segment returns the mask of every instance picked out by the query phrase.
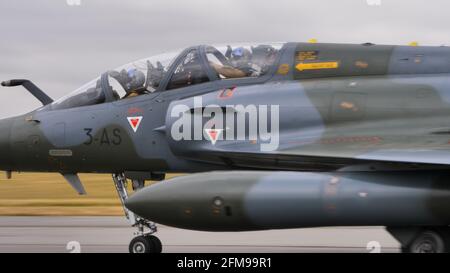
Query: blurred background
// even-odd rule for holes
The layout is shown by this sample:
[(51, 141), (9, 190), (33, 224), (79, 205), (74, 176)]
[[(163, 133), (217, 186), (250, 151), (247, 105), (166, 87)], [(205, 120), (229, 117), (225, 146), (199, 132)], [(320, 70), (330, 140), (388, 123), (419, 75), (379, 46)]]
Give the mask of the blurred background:
[[(211, 44), (248, 42), (305, 41), (316, 39), (320, 42), (355, 43), (372, 42), (378, 44), (408, 44), (414, 41), (422, 45), (450, 45), (449, 29), (450, 19), (447, 14), (450, 4), (448, 0), (434, 0), (425, 2), (420, 0), (269, 0), (191, 0), (187, 1), (173, 0), (1, 0), (0, 5), (0, 81), (19, 77), (30, 79), (55, 99), (63, 96), (107, 70), (140, 58), (179, 49), (196, 44)], [(56, 215), (60, 214), (83, 215), (107, 214), (113, 215), (122, 213), (110, 176), (106, 175), (83, 175), (89, 196), (78, 197), (59, 174), (14, 174), (13, 180), (0, 179), (0, 214), (19, 215)], [(39, 107), (39, 102), (22, 88), (0, 88), (0, 118), (25, 113)]]

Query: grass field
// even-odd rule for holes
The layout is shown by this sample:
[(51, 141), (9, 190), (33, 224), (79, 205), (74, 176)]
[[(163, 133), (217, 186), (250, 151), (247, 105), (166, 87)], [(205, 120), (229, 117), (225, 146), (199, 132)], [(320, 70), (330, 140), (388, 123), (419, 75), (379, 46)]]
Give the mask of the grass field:
[(5, 175), (0, 173), (0, 215), (79, 215), (123, 215), (123, 211), (118, 198), (110, 175), (96, 174), (80, 174), (80, 178), (88, 194), (84, 196), (78, 195), (60, 174), (34, 173), (13, 173), (13, 179), (7, 180)]

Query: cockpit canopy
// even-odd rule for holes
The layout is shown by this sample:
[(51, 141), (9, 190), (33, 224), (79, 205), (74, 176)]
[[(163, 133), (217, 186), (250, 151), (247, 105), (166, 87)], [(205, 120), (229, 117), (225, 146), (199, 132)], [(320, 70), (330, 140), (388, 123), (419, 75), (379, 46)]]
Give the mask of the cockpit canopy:
[(180, 52), (167, 53), (136, 61), (105, 72), (99, 77), (84, 85), (68, 95), (58, 100), (51, 105), (52, 109), (65, 109), (98, 104), (125, 99), (158, 91), (177, 89), (216, 80), (221, 80), (258, 77), (268, 74), (278, 57), (283, 44), (236, 45), (218, 46), (204, 46), (192, 47)]
[[(206, 54), (208, 63), (215, 71), (220, 79), (252, 77), (259, 77), (265, 75), (274, 64), (278, 55), (281, 45), (273, 45), (262, 44), (258, 45), (236, 46), (234, 47), (229, 45), (220, 47), (206, 46)], [(230, 69), (241, 70), (234, 73), (231, 72)]]

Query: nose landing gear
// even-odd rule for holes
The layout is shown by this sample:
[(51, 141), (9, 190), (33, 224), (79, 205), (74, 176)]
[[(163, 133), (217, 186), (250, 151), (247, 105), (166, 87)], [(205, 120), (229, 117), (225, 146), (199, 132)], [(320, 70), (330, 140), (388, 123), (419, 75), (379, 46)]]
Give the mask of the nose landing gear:
[(144, 235), (143, 235), (135, 237), (130, 243), (129, 248), (129, 252), (132, 253), (161, 253), (162, 249), (162, 245), (160, 240), (155, 236), (148, 234)]
[[(157, 228), (155, 223), (151, 222), (136, 215), (125, 207), (124, 202), (128, 198), (127, 185), (127, 179), (123, 173), (120, 173), (112, 175), (113, 180), (126, 217), (132, 226), (138, 229), (135, 233), (136, 237), (130, 242), (129, 247), (129, 253), (162, 253), (162, 243), (156, 236), (152, 235), (157, 232)], [(133, 189), (137, 190), (143, 187), (136, 187), (135, 181), (133, 184)]]
[(450, 253), (450, 227), (420, 227), (400, 228), (388, 227), (387, 229), (401, 244), (403, 254), (404, 253)]

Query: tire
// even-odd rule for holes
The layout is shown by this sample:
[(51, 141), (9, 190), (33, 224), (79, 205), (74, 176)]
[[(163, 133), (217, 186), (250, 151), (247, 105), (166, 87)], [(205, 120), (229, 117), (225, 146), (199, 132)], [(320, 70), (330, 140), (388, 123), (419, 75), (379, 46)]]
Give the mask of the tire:
[(441, 233), (435, 230), (430, 229), (426, 229), (419, 233), (412, 241), (409, 245), (403, 248), (403, 253), (447, 253), (448, 249), (447, 241)]
[(136, 237), (130, 242), (129, 247), (129, 252), (132, 253), (151, 253), (153, 248), (153, 246), (151, 242), (146, 238), (143, 236), (140, 236)]
[(162, 244), (158, 237), (151, 235), (150, 235), (145, 236), (145, 237), (153, 247), (153, 249), (152, 253), (161, 253), (162, 251)]

